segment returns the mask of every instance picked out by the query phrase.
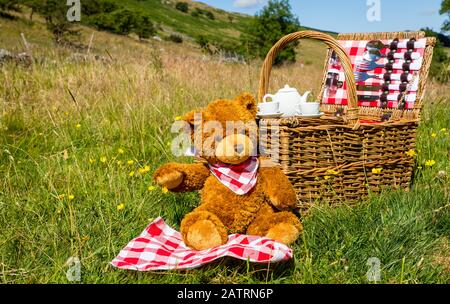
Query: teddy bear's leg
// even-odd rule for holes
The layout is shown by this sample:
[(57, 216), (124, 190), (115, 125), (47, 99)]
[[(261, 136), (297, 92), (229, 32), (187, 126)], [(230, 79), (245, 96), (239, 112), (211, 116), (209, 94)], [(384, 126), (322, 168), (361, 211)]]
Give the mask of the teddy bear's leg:
[(255, 219), (247, 230), (247, 234), (252, 235), (264, 236), (288, 245), (296, 241), (302, 230), (302, 225), (299, 219), (292, 213), (287, 211), (279, 212), (275, 212), (270, 205), (266, 204), (261, 209)]
[(180, 230), (184, 241), (188, 246), (196, 250), (204, 250), (225, 244), (227, 242), (228, 238), (227, 230), (224, 225), (217, 216), (210, 212), (206, 211), (198, 211), (194, 210), (193, 212), (188, 214), (182, 221)]

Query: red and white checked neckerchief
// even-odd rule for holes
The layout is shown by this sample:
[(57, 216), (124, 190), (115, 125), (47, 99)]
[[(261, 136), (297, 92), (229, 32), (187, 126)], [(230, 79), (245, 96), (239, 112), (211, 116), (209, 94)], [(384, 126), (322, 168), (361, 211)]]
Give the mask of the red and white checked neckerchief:
[(209, 167), (213, 175), (224, 185), (235, 193), (239, 195), (244, 195), (251, 191), (255, 186), (257, 182), (258, 173), (259, 165), (259, 161), (257, 157), (252, 157), (245, 162), (241, 164), (237, 165), (230, 165), (221, 163), (219, 164), (209, 164)]
[(195, 268), (211, 262), (215, 260), (226, 256), (258, 263), (273, 263), (288, 260), (293, 257), (293, 251), (286, 245), (264, 237), (242, 235), (238, 234), (230, 235), (227, 244), (214, 248), (201, 251), (196, 251), (188, 247), (183, 241), (180, 233), (171, 228), (159, 217), (145, 229), (140, 236), (132, 240), (128, 244), (111, 263), (115, 267), (121, 269), (141, 271), (162, 270), (171, 270), (175, 269), (179, 270)]

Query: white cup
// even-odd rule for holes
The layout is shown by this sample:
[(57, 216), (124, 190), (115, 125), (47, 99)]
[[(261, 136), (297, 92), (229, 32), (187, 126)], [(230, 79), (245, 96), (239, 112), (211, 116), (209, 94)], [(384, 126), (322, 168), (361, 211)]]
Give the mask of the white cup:
[(259, 114), (274, 114), (279, 113), (279, 102), (263, 102), (258, 105)]
[(320, 114), (320, 105), (322, 105), (318, 102), (304, 102), (306, 103), (301, 103), (300, 108), (301, 114), (304, 115), (316, 115)]

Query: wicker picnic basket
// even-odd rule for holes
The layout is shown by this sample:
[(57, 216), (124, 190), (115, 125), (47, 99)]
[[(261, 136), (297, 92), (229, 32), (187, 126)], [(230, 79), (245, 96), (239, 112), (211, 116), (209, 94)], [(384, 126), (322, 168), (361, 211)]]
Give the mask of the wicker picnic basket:
[[(348, 100), (348, 105), (322, 104), (321, 110), (326, 114), (322, 117), (313, 119), (297, 117), (274, 119), (262, 119), (260, 123), (262, 132), (267, 133), (267, 141), (262, 144), (262, 152), (270, 151), (274, 144), (278, 145), (279, 155), (278, 162), (294, 187), (298, 196), (300, 209), (306, 209), (318, 202), (324, 202), (335, 205), (358, 202), (370, 193), (378, 193), (385, 188), (396, 188), (409, 189), (414, 167), (414, 159), (408, 151), (414, 150), (416, 145), (416, 135), (427, 77), (435, 42), (435, 38), (427, 38), (422, 67), (418, 73), (420, 77), (419, 87), (414, 108), (406, 110), (358, 107), (356, 83), (351, 60), (345, 50), (336, 39), (323, 33), (312, 31), (301, 31), (285, 36), (274, 45), (267, 55), (261, 70), (258, 101), (262, 101), (264, 96), (268, 91), (270, 75), (274, 60), (279, 51), (291, 42), (307, 38), (322, 41), (329, 47), (327, 62), (334, 50), (341, 61), (346, 77)], [(425, 38), (423, 32), (398, 33), (349, 34), (339, 35), (338, 40), (413, 39)], [(326, 77), (324, 76), (320, 95), (323, 95)], [(388, 121), (380, 121), (387, 112)], [(365, 123), (361, 121), (371, 121), (376, 123)]]

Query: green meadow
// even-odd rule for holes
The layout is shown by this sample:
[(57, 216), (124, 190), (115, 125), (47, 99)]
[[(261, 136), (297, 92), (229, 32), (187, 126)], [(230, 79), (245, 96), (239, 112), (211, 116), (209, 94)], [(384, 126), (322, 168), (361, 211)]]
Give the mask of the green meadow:
[[(335, 209), (319, 203), (303, 218), (304, 234), (293, 247), (295, 259), (288, 263), (275, 265), (256, 265), (234, 260), (224, 259), (195, 270), (139, 273), (114, 269), (109, 263), (130, 240), (138, 235), (155, 218), (162, 217), (173, 227), (177, 228), (183, 216), (198, 204), (197, 193), (177, 194), (165, 193), (152, 183), (151, 174), (160, 165), (173, 160), (191, 162), (189, 158), (177, 159), (169, 152), (173, 137), (170, 128), (176, 117), (194, 108), (203, 106), (218, 98), (229, 98), (245, 91), (256, 93), (261, 62), (255, 61), (247, 65), (224, 63), (213, 57), (205, 57), (200, 50), (189, 44), (175, 45), (168, 42), (140, 42), (131, 38), (95, 32), (92, 52), (110, 58), (112, 62), (71, 60), (72, 50), (52, 45), (50, 36), (39, 21), (0, 19), (0, 47), (15, 51), (23, 50), (19, 33), (24, 33), (30, 43), (36, 62), (29, 68), (13, 62), (0, 65), (0, 283), (67, 283), (68, 259), (75, 256), (81, 260), (81, 283), (367, 283), (368, 259), (375, 257), (381, 261), (381, 283), (407, 284), (424, 283), (449, 283), (450, 191), (450, 105), (448, 84), (429, 82), (418, 140), (414, 181), (409, 192), (386, 190), (380, 195), (372, 196), (353, 207), (343, 205)], [(317, 92), (322, 78), (322, 67), (326, 49), (318, 43), (306, 41), (300, 45), (300, 54), (306, 64), (277, 68), (273, 73), (272, 91), (288, 82), (302, 91), (312, 88)], [(93, 31), (84, 27), (80, 40), (87, 43)]]

